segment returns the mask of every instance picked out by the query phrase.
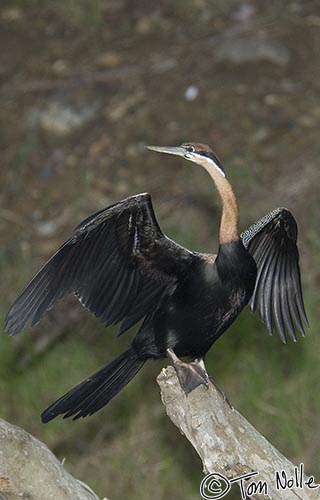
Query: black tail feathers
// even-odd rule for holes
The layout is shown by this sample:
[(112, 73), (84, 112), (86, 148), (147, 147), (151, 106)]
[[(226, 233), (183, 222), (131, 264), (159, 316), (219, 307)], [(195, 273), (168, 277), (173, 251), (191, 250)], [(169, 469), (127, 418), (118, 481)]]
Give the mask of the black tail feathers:
[(93, 414), (105, 405), (126, 385), (127, 385), (144, 364), (144, 361), (139, 359), (137, 354), (133, 347), (130, 348), (113, 361), (108, 365), (97, 372), (72, 389), (47, 408), (41, 415), (42, 422), (46, 423), (50, 421), (60, 414), (64, 414), (64, 419), (73, 416), (73, 420)]

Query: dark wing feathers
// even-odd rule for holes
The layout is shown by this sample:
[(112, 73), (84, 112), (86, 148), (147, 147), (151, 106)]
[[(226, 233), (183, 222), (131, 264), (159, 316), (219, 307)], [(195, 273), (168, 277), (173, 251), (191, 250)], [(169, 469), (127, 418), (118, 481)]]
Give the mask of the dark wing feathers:
[(241, 234), (241, 238), (244, 245), (255, 259), (257, 266), (257, 277), (254, 292), (248, 305), (252, 311), (258, 310), (260, 317), (272, 335), (274, 326), (282, 341), (286, 342), (287, 335), (296, 341), (296, 329), (304, 336), (304, 326), (308, 326), (302, 295), (299, 265), (299, 255), (297, 247), (297, 224), (291, 213), (286, 208), (278, 208), (268, 214)]
[(179, 274), (184, 272), (194, 257), (192, 253), (176, 244), (164, 236), (155, 218), (150, 197), (147, 193), (130, 197), (90, 216), (77, 226), (71, 236), (45, 265), (27, 286), (11, 307), (6, 318), (6, 331), (13, 335), (22, 330), (29, 322), (33, 325), (37, 324), (48, 309), (58, 300), (73, 291), (84, 306), (107, 325), (122, 322), (119, 333), (122, 333), (157, 307), (162, 295), (173, 292), (177, 284)]

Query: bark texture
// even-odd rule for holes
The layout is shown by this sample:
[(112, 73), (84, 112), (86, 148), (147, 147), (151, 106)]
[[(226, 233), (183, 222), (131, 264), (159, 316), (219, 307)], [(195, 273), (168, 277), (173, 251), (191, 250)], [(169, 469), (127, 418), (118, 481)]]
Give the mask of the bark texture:
[[(170, 366), (162, 370), (157, 380), (160, 387), (162, 400), (169, 417), (190, 442), (197, 452), (203, 462), (203, 469), (205, 473), (219, 473), (230, 479), (252, 472), (260, 473), (244, 482), (245, 490), (251, 482), (266, 482), (268, 486), (268, 492), (267, 496), (257, 492), (249, 497), (256, 499), (267, 498), (278, 500), (320, 500), (320, 488), (311, 489), (305, 485), (301, 488), (300, 473), (300, 464), (296, 467), (273, 446), (237, 411), (231, 407), (214, 385), (210, 382), (208, 390), (202, 385), (193, 390), (187, 397), (181, 388), (173, 367)], [(286, 489), (281, 488), (279, 481), (277, 486), (276, 475), (278, 471), (283, 485), (287, 478)], [(313, 482), (306, 476), (302, 474), (302, 482), (310, 480), (313, 485), (317, 482)], [(209, 498), (218, 498), (212, 494), (208, 492)], [(293, 478), (292, 488), (288, 488), (291, 483), (290, 478)], [(285, 476), (280, 472), (284, 470)]]
[[(267, 498), (277, 500), (320, 500), (320, 488), (310, 489), (316, 483), (305, 475), (300, 475), (301, 469), (290, 462), (259, 433), (244, 417), (231, 407), (211, 382), (208, 389), (201, 385), (186, 396), (181, 387), (172, 366), (162, 370), (158, 378), (162, 399), (169, 417), (195, 448), (202, 461), (204, 473), (219, 473), (230, 480), (249, 473), (260, 472), (243, 483), (244, 492), (254, 483), (267, 483), (268, 487), (267, 495), (250, 491), (250, 498), (256, 499)], [(30, 500), (99, 500), (93, 491), (86, 485), (69, 474), (48, 448), (38, 440), (23, 430), (0, 419), (0, 500), (16, 500), (23, 498)], [(218, 498), (216, 494), (206, 490), (209, 498)], [(285, 484), (286, 477), (286, 489), (279, 488), (280, 483)], [(278, 484), (275, 476), (279, 473)], [(309, 481), (309, 488), (305, 483)]]
[(68, 473), (47, 446), (23, 430), (0, 419), (0, 500), (17, 500), (21, 499), (36, 500), (99, 500), (91, 489)]

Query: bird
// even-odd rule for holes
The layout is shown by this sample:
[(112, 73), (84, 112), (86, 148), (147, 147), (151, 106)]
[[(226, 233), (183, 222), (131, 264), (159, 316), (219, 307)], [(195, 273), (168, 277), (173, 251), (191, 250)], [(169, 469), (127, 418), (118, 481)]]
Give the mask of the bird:
[(294, 342), (298, 331), (303, 337), (308, 324), (302, 293), (297, 242), (297, 223), (289, 210), (282, 207), (270, 212), (240, 234), (240, 218), (238, 202), (221, 162), (209, 146), (198, 143), (185, 143), (179, 146), (146, 146), (148, 150), (177, 156), (204, 168), (210, 176), (220, 196), (222, 208), (219, 232), (219, 245), (216, 255), (188, 250), (165, 235), (157, 222), (150, 195), (146, 193), (130, 196), (95, 213), (84, 220), (75, 228), (71, 235), (28, 284), (11, 306), (5, 320), (5, 330), (10, 335), (16, 335), (28, 325), (35, 326), (57, 301), (73, 293), (86, 308), (106, 325), (119, 324), (119, 336), (141, 321), (129, 347), (114, 360), (70, 390), (47, 408), (41, 415), (42, 422), (47, 423), (59, 415), (76, 420), (93, 414), (103, 407), (128, 384), (147, 361), (168, 358), (175, 368), (182, 387), (187, 394), (200, 384), (208, 385), (208, 377), (203, 360), (214, 343), (231, 325), (245, 306), (257, 312), (271, 335), (276, 330), (284, 344), (289, 336)]

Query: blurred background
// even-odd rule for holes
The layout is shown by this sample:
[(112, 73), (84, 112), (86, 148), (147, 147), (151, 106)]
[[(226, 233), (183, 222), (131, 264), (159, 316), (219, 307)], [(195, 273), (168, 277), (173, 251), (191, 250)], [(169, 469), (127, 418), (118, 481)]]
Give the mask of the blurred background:
[[(240, 200), (242, 229), (278, 206), (290, 208), (298, 222), (303, 289), (311, 328), (306, 338), (283, 345), (278, 337), (270, 337), (260, 320), (245, 310), (231, 329), (216, 343), (207, 357), (207, 369), (239, 411), (291, 461), (305, 463), (306, 471), (320, 481), (319, 460), (320, 437), (318, 388), (320, 372), (319, 306), (320, 266), (319, 203), (320, 47), (320, 8), (318, 0), (175, 0), (65, 0), (59, 3), (48, 0), (1, 0), (0, 5), (0, 143), (1, 321), (14, 297), (81, 220), (89, 214), (131, 194), (149, 191), (163, 232), (193, 250), (216, 252), (221, 201), (206, 173), (190, 163), (145, 151), (144, 144), (176, 145), (188, 140), (209, 143), (219, 156)], [(89, 484), (101, 498), (160, 499), (199, 500), (199, 485), (203, 476), (199, 458), (165, 415), (155, 378), (165, 363), (149, 363), (120, 395), (95, 416), (77, 422), (58, 420), (42, 426), (39, 415), (51, 402), (119, 354), (129, 342), (131, 333), (118, 339), (114, 329), (107, 330), (71, 297), (49, 312), (42, 324), (16, 338), (0, 337), (0, 416), (34, 434), (48, 445), (71, 473)], [(227, 498), (238, 498), (239, 492), (234, 490)]]

